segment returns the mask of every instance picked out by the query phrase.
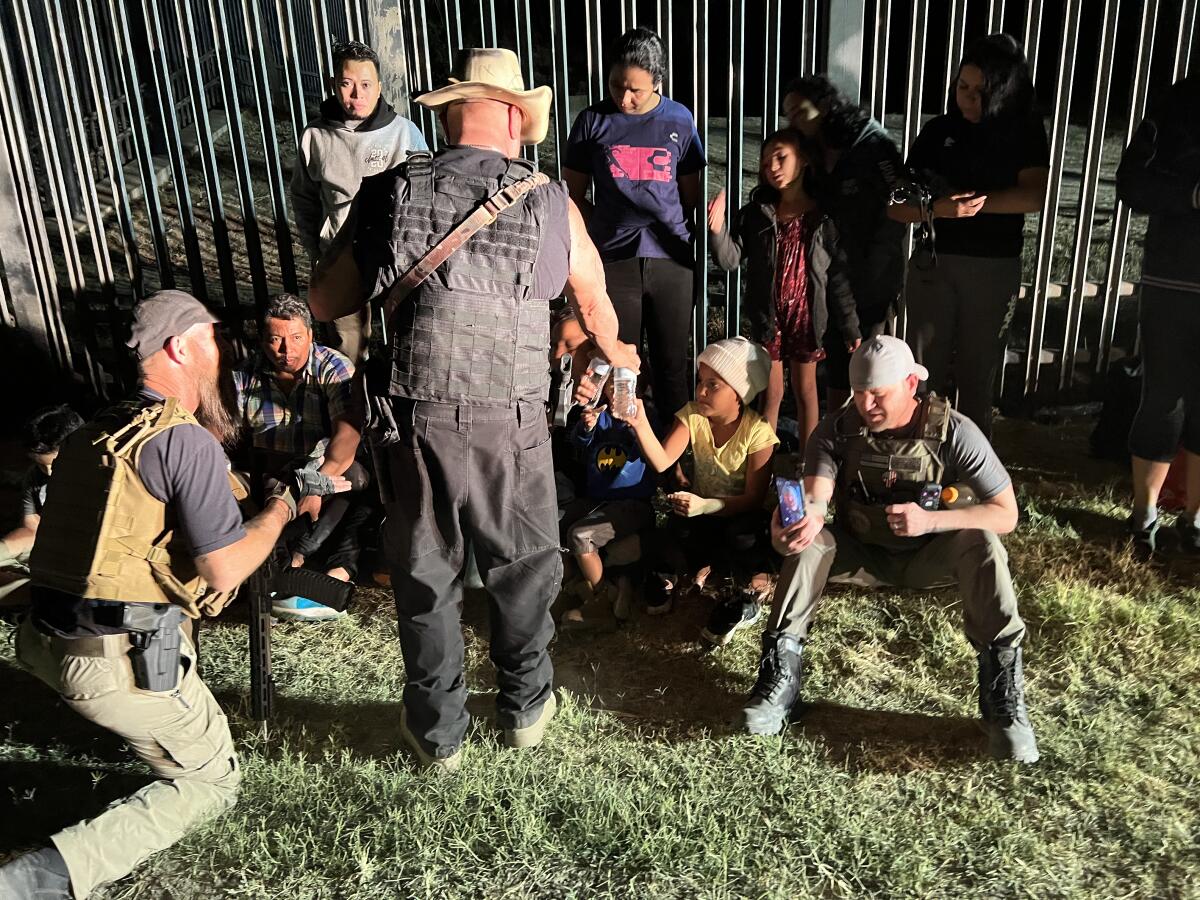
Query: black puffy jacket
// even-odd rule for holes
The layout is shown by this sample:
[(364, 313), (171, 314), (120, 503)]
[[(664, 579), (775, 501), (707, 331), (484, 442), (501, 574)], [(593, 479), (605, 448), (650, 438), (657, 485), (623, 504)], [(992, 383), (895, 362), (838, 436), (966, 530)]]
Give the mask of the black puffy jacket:
[[(776, 332), (775, 307), (777, 224), (773, 192), (760, 186), (751, 193), (750, 201), (733, 217), (727, 217), (728, 227), (719, 233), (710, 232), (710, 249), (714, 261), (725, 270), (737, 269), (744, 261), (747, 265), (747, 278), (743, 310), (750, 324), (748, 337), (760, 343), (770, 342)], [(831, 219), (823, 216), (817, 228), (813, 230), (807, 250), (809, 297), (816, 343), (820, 346), (831, 318), (846, 342), (861, 338), (854, 299), (847, 273), (845, 257), (838, 244), (837, 230)]]

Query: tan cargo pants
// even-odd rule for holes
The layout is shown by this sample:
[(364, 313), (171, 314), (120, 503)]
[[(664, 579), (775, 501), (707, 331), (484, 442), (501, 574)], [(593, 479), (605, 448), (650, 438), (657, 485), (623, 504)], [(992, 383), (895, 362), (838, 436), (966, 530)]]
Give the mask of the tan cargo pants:
[(160, 779), (112, 805), (97, 817), (66, 828), (51, 838), (67, 865), (75, 898), (85, 898), (96, 886), (123, 877), (147, 857), (176, 843), (193, 825), (234, 805), (240, 774), (227, 719), (196, 671), (194, 647), (185, 630), (182, 646), (180, 679), (176, 691), (152, 692), (136, 688), (127, 652), (129, 645), (125, 634), (103, 638), (103, 656), (81, 656), (68, 653), (69, 641), (43, 635), (26, 616), (16, 641), (17, 659), (25, 668), (60, 694), (65, 703), (87, 719), (122, 736)]
[(862, 542), (849, 531), (834, 524), (825, 527), (805, 550), (785, 558), (778, 580), (768, 626), (807, 641), (809, 628), (820, 604), (827, 581), (841, 581), (867, 586), (886, 585), (924, 590), (957, 585), (962, 607), (964, 633), (978, 652), (992, 646), (1019, 646), (1026, 628), (1019, 615), (1017, 599), (1008, 565), (1008, 556), (999, 538), (993, 532), (971, 529), (939, 533), (917, 550), (896, 552)]

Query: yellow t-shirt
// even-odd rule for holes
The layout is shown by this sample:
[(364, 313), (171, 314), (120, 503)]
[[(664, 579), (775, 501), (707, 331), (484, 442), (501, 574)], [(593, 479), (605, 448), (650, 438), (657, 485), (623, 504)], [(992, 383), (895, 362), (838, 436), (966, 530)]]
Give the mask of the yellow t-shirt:
[(715, 447), (710, 423), (693, 402), (687, 404), (675, 415), (688, 429), (694, 457), (693, 493), (706, 498), (723, 498), (740, 496), (744, 492), (747, 460), (751, 454), (780, 443), (769, 423), (756, 411), (749, 409), (743, 411), (738, 427), (729, 440), (719, 448)]

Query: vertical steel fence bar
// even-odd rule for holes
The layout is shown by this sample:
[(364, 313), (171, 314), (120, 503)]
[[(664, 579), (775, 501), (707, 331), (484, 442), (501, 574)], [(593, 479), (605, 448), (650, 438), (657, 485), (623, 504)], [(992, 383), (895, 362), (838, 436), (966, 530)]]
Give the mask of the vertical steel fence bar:
[[(1026, 11), (1024, 22), (1023, 45), (1025, 54), (1036, 82), (1037, 74), (1037, 67), (1040, 39), (1042, 8), (1042, 0), (1027, 0)], [(1075, 0), (1068, 0), (1068, 5), (1074, 4)]]
[(1174, 61), (1172, 83), (1177, 82), (1188, 74), (1192, 49), (1192, 43), (1197, 13), (1197, 0), (1183, 0), (1181, 12), (1180, 27)]
[(1049, 181), (1039, 228), (1036, 273), (1033, 286), (1031, 318), (1027, 348), (1025, 397), (1030, 402), (1038, 390), (1046, 318), (1049, 284), (1052, 268), (1056, 226), (1064, 167), (1064, 159), (1069, 123), (1069, 111), (1080, 26), (1082, 4), (1074, 0), (1067, 3), (1064, 27), (1064, 45), (1059, 58), (1056, 82), (1057, 92), (1053, 121)]
[(765, 143), (767, 137), (777, 129), (780, 104), (780, 88), (781, 9), (780, 0), (768, 0), (765, 10), (765, 49), (762, 74), (763, 83), (762, 98), (762, 113), (760, 125), (760, 142)]
[(945, 83), (947, 92), (952, 91), (958, 71), (958, 64), (962, 57), (965, 45), (967, 0), (952, 0), (952, 6), (949, 24)]
[[(516, 39), (523, 69), (523, 75), (527, 89), (532, 89), (535, 83), (535, 73), (533, 61), (532, 36), (533, 28), (530, 9), (530, 0), (514, 0), (514, 21), (516, 25)], [(523, 156), (532, 162), (536, 170), (540, 170), (540, 161), (537, 146), (523, 147)]]
[[(499, 45), (495, 4), (495, 0), (487, 0), (487, 17), (486, 21), (487, 31), (487, 41), (486, 46), (495, 47)], [(483, 24), (481, 21), (481, 29)]]
[[(730, 4), (729, 33), (726, 146), (727, 217), (733, 217), (741, 206), (743, 171), (744, 115), (744, 82), (742, 74), (745, 43), (745, 0), (733, 0)], [(740, 331), (741, 271), (736, 269), (728, 273), (726, 281), (725, 328), (727, 337), (735, 337)], [(699, 228), (703, 226), (705, 215), (698, 210)]]
[(202, 175), (208, 202), (210, 223), (224, 299), (226, 307), (236, 309), (238, 302), (238, 288), (236, 275), (233, 268), (233, 255), (224, 200), (205, 91), (200, 52), (196, 41), (197, 29), (193, 14), (191, 0), (176, 0), (176, 13), (181, 24), (180, 36), (183, 51), (183, 60), (187, 74)]
[(1119, 0), (1103, 0), (1104, 19), (1101, 31), (1096, 78), (1082, 173), (1070, 280), (1067, 298), (1067, 314), (1058, 384), (1060, 390), (1067, 390), (1075, 379), (1076, 363), (1084, 306), (1096, 198), (1104, 140), (1113, 64), (1113, 51), (1118, 21)]
[[(924, 59), (928, 29), (928, 0), (915, 0), (912, 6), (909, 34), (909, 60), (905, 99), (905, 108), (902, 125), (901, 152), (907, 158), (908, 151), (921, 126), (922, 98), (924, 83)], [(904, 338), (906, 334), (907, 314), (902, 287), (902, 300), (897, 311), (894, 329), (897, 336)], [(905, 230), (904, 253), (906, 271), (913, 245), (912, 228)]]
[(988, 9), (988, 30), (990, 34), (1001, 32), (1003, 29), (1005, 13), (1005, 0), (989, 0)]
[[(51, 119), (48, 106), (43, 103), (33, 103), (33, 129), (36, 145), (40, 149), (46, 178), (49, 183), (43, 186), (49, 199), (67, 274), (70, 293), (73, 299), (78, 298), (85, 283), (83, 263), (74, 234), (73, 220), (64, 166), (58, 155), (58, 142), (54, 123)], [(18, 49), (24, 63), (24, 84), (41, 85), (45, 80), (38, 68), (40, 55), (37, 51), (36, 39), (28, 0), (22, 0), (14, 11), (17, 28)]]
[(446, 37), (448, 52), (448, 57), (452, 65), (457, 50), (463, 48), (462, 20), (459, 0), (443, 0), (443, 6), (447, 22)]
[[(430, 52), (428, 18), (424, 3), (422, 1), (419, 19), (421, 38), (421, 50), (420, 59), (424, 62), (419, 72), (423, 77), (423, 82), (417, 82), (415, 86), (423, 90), (434, 88), (434, 79), (431, 56)], [(436, 152), (439, 148), (440, 139), (436, 114), (431, 110), (426, 110), (420, 106), (429, 120), (428, 143), (432, 151)], [(410, 89), (415, 84), (410, 83)]]
[(803, 0), (800, 66), (800, 74), (810, 74), (819, 69), (820, 45), (818, 30), (818, 0)]
[(929, 0), (913, 0), (910, 28), (909, 62), (902, 136), (902, 147), (905, 155), (921, 126), (922, 99), (925, 72), (924, 59), (928, 26)]
[[(176, 111), (177, 107), (169, 73), (167, 55), (163, 40), (163, 28), (156, 0), (142, 0), (143, 11), (147, 25), (147, 36), (151, 51), (151, 65), (156, 86), (155, 99), (164, 129), (171, 169), (173, 186), (184, 242), (192, 294), (203, 301), (208, 300), (208, 293), (182, 143)], [(153, 180), (148, 187), (149, 191), (155, 189)]]
[(142, 185), (142, 196), (146, 205), (158, 269), (159, 282), (162, 288), (174, 288), (176, 284), (175, 272), (166, 236), (166, 225), (158, 191), (157, 173), (149, 139), (146, 110), (143, 105), (125, 4), (108, 0), (109, 21), (112, 34), (117, 42), (117, 54), (121, 61), (121, 70), (124, 94), (129, 107), (132, 136)]
[(660, 33), (664, 35), (664, 39), (667, 43), (668, 53), (668, 65), (664, 80), (663, 91), (668, 94), (674, 89), (675, 82), (672, 76), (674, 69), (674, 52), (673, 41), (674, 29), (673, 0), (666, 0), (665, 9), (665, 16), (663, 9), (663, 0), (658, 0), (658, 21)]
[[(300, 139), (307, 117), (307, 106), (301, 73), (301, 60), (297, 43), (297, 20), (292, 0), (275, 0), (279, 27), (279, 43), (282, 66), (282, 76), (285, 83), (289, 114), (296, 151), (298, 156)], [(248, 7), (259, 22), (255, 5), (259, 0), (243, 0), (244, 15)]]
[(876, 7), (876, 27), (873, 44), (872, 65), (869, 88), (870, 106), (873, 118), (885, 125), (889, 50), (889, 37), (891, 14), (891, 0), (878, 0)]
[[(65, 89), (61, 95), (67, 133), (67, 144), (71, 164), (79, 180), (80, 196), (93, 256), (96, 264), (101, 296), (106, 303), (111, 303), (115, 295), (115, 276), (106, 239), (103, 213), (100, 208), (97, 187), (88, 152), (87, 135), (80, 106), (81, 93), (75, 80), (72, 61), (65, 56), (63, 42), (68, 34), (62, 12), (61, 0), (54, 0), (46, 6), (48, 30), (56, 75), (59, 83)], [(67, 224), (74, 230), (74, 216)]]
[[(1115, 202), (1112, 218), (1112, 231), (1104, 281), (1104, 302), (1095, 372), (1101, 375), (1107, 372), (1115, 333), (1126, 253), (1129, 238), (1130, 210), (1118, 197)], [(1130, 89), (1130, 108), (1123, 146), (1128, 146), (1145, 113), (1158, 11), (1158, 0), (1145, 0), (1142, 9), (1142, 18), (1132, 83)]]
[[(709, 59), (708, 0), (692, 0), (694, 35), (695, 106), (694, 111), (701, 141), (706, 154), (712, 153), (709, 138)], [(694, 330), (694, 352), (698, 354), (707, 343), (708, 309), (708, 239), (703, 210), (709, 195), (709, 166), (700, 171), (700, 207), (697, 211), (694, 280), (694, 290), (696, 297)]]
[(571, 116), (567, 64), (568, 54), (566, 36), (566, 0), (550, 0), (553, 67), (553, 111), (555, 122), (555, 178), (562, 178), (562, 167), (566, 144), (571, 124)]
[(208, 0), (210, 20), (220, 64), (221, 86), (230, 138), (230, 144), (239, 196), (247, 263), (256, 304), (265, 305), (268, 297), (266, 274), (257, 212), (254, 201), (254, 188), (237, 85), (237, 77), (232, 50), (231, 34), (223, 0)]
[[(406, 0), (408, 6), (400, 5), (407, 71), (407, 78), (411, 96), (433, 86), (432, 67), (429, 55), (427, 22), (424, 13), (424, 5), (416, 0)], [(408, 105), (408, 115), (418, 126), (431, 149), (436, 152), (439, 144), (437, 118), (433, 111), (411, 102)], [(403, 29), (403, 22), (406, 18), (408, 27)]]
[(602, 6), (600, 0), (593, 0), (589, 9), (589, 14), (592, 25), (592, 34), (594, 41), (594, 70), (588, 75), (595, 80), (595, 102), (601, 102), (607, 97), (608, 65), (607, 67), (606, 45), (604, 40)]
[(622, 33), (635, 27), (639, 24), (637, 20), (637, 4), (636, 0), (624, 0), (621, 7), (621, 15), (620, 17)]
[[(259, 126), (272, 206), (273, 227), (278, 255), (281, 281), (285, 291), (294, 293), (299, 291), (289, 218), (280, 144), (276, 127), (267, 62), (266, 43), (263, 38), (263, 24), (258, 0), (242, 0), (242, 15), (252, 62), (255, 116)], [(289, 86), (287, 93), (290, 111), (293, 97), (290, 88), (298, 83), (298, 71), (289, 72), (283, 75)], [(299, 133), (295, 137), (298, 164)], [(297, 127), (296, 119), (291, 118), (293, 128)], [(288, 56), (283, 57), (286, 70)]]
[[(0, 167), (0, 208), (4, 213), (0, 223), (0, 259), (3, 263), (6, 285), (17, 325), (30, 333), (36, 346), (59, 365), (70, 364), (51, 326), (50, 319), (58, 310), (60, 301), (46, 219), (39, 196), (38, 185), (28, 141), (29, 129), (22, 116), (15, 95), (9, 91), (0, 91)], [(19, 84), (20, 80), (12, 63), (7, 37), (0, 28), (0, 72), (6, 84)]]
[(318, 78), (323, 82), (325, 75), (333, 72), (332, 39), (331, 30), (326, 0), (311, 0), (310, 5), (314, 36), (314, 43), (319, 67)]
[(140, 296), (145, 292), (142, 268), (127, 186), (119, 148), (116, 144), (117, 131), (112, 110), (111, 92), (108, 82), (107, 70), (94, 12), (94, 5), (88, 0), (76, 0), (74, 10), (83, 30), (83, 41), (92, 90), (91, 94), (97, 117), (96, 131), (122, 238), (122, 251), (133, 296)]

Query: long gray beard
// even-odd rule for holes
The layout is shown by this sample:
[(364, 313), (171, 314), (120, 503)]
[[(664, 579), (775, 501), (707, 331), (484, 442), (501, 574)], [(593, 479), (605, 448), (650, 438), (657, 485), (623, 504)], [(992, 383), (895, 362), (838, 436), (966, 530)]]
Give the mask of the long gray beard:
[(240, 425), (236, 413), (236, 390), (231, 372), (223, 365), (216, 379), (202, 382), (200, 389), (200, 396), (196, 414), (197, 421), (217, 439), (223, 446), (230, 447), (236, 442), (240, 429)]

